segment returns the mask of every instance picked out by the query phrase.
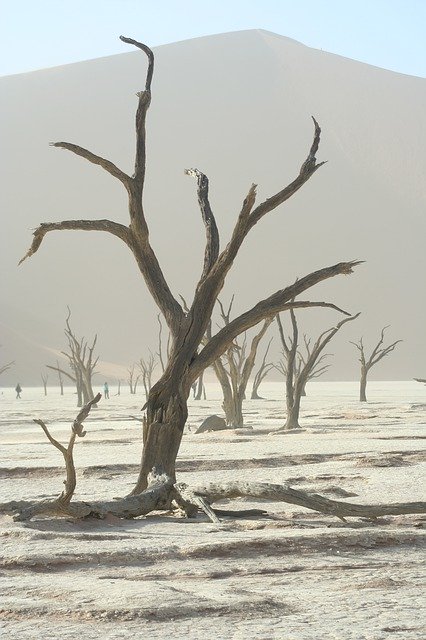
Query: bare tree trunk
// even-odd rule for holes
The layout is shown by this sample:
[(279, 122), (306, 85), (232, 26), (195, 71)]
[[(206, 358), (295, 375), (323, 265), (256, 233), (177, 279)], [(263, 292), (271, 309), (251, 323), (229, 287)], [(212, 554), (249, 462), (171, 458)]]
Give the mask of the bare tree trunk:
[(77, 399), (77, 407), (82, 407), (84, 403), (83, 401), (85, 396), (84, 395), (84, 389), (81, 371), (77, 369), (78, 370), (75, 370), (76, 381)]
[(238, 428), (244, 426), (243, 403), (245, 396), (239, 392), (235, 392), (229, 398), (229, 395), (225, 398), (222, 406), (225, 412), (226, 421), (229, 426), (233, 428)]
[(64, 390), (63, 379), (62, 374), (59, 367), (59, 361), (57, 360), (56, 362), (58, 375), (60, 388), (60, 395), (63, 396), (64, 394)]
[(219, 358), (213, 365), (216, 376), (221, 386), (223, 397), (222, 408), (225, 414), (225, 419), (228, 426), (232, 428), (243, 426), (244, 420), (242, 412), (242, 398), (238, 399), (238, 393), (232, 387), (228, 375), (224, 366)]
[(367, 380), (367, 369), (363, 367), (361, 370), (360, 385), (360, 402), (367, 402), (366, 392)]
[(139, 476), (132, 494), (138, 494), (148, 486), (148, 476), (154, 468), (158, 473), (164, 473), (174, 482), (176, 478), (175, 465), (188, 413), (187, 402), (191, 387), (190, 382), (185, 384), (181, 374), (175, 375), (169, 361), (165, 372), (158, 382), (153, 386), (149, 393), (147, 402), (145, 406), (146, 414), (143, 429), (143, 450)]
[[(84, 372), (82, 377), (83, 385), (83, 390), (84, 404), (86, 404), (92, 400), (95, 396), (92, 386), (91, 375), (86, 372)], [(98, 405), (94, 404), (93, 406), (94, 408)]]
[(197, 384), (196, 390), (194, 398), (196, 400), (201, 400), (202, 398), (206, 399), (206, 397), (205, 388), (203, 380), (204, 372), (203, 372), (198, 379)]
[(44, 375), (42, 372), (41, 376), (43, 384), (44, 390), (44, 395), (47, 396), (47, 387), (48, 375)]
[(264, 356), (260, 365), (255, 375), (253, 382), (251, 394), (251, 399), (263, 399), (258, 393), (259, 388), (262, 382), (266, 377), (271, 369), (274, 367), (273, 363), (267, 363), (266, 360), (273, 338), (271, 338), (268, 343)]
[(302, 390), (302, 387), (296, 384), (291, 399), (287, 398), (287, 418), (283, 430), (300, 429), (299, 419)]

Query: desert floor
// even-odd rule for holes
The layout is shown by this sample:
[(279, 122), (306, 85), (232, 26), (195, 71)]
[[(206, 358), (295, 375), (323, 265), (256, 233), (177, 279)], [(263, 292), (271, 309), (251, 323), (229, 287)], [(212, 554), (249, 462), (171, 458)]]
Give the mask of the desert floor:
[[(115, 519), (78, 521), (44, 518), (25, 523), (14, 522), (10, 516), (0, 516), (2, 546), (0, 600), (0, 637), (9, 640), (34, 638), (53, 639), (186, 638), (190, 639), (353, 640), (418, 639), (426, 637), (421, 583), (425, 517), (413, 515), (384, 518), (374, 523), (352, 519), (348, 523), (291, 505), (235, 499), (230, 508), (266, 508), (269, 518), (224, 519), (217, 526), (200, 515), (195, 521), (157, 514), (127, 522)], [(424, 445), (426, 417), (426, 387), (414, 382), (369, 382), (369, 404), (357, 402), (357, 383), (310, 383), (301, 413), (302, 432), (291, 434), (274, 433), (284, 420), (283, 384), (267, 382), (261, 390), (266, 400), (245, 401), (246, 429), (194, 435), (194, 430), (208, 414), (221, 413), (219, 388), (207, 384), (207, 400), (190, 402), (189, 428), (184, 437), (178, 461), (178, 480), (188, 483), (241, 479), (290, 484), (294, 487), (361, 504), (424, 500)], [(45, 398), (41, 389), (25, 389), (19, 402), (11, 389), (0, 390), (0, 455), (1, 501), (49, 497), (60, 493), (64, 474), (61, 456), (31, 418), (44, 418), (56, 438), (66, 444), (71, 423), (76, 415), (76, 397), (69, 388), (61, 398), (57, 388), (49, 388)], [(119, 397), (111, 387), (111, 397), (93, 410), (85, 424), (88, 434), (75, 446), (75, 460), (78, 471), (77, 499), (120, 496), (129, 492), (135, 481), (140, 456), (141, 425), (132, 416), (141, 417), (142, 393), (132, 397), (125, 388)]]

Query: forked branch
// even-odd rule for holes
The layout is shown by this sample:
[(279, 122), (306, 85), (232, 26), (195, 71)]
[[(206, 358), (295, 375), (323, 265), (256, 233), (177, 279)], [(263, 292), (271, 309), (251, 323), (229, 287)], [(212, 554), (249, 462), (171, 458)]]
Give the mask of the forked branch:
[(231, 239), (227, 246), (220, 255), (218, 259), (217, 271), (214, 275), (224, 278), (232, 265), (242, 243), (249, 232), (266, 214), (275, 209), (295, 194), (325, 162), (316, 163), (316, 155), (319, 146), (321, 130), (315, 118), (313, 118), (314, 126), (314, 137), (307, 157), (301, 166), (298, 177), (277, 193), (263, 202), (253, 209), (256, 197), (256, 189), (257, 185), (253, 184), (250, 189), (245, 199), (240, 213), (234, 228)]
[(337, 264), (314, 272), (298, 280), (292, 285), (273, 294), (260, 302), (251, 309), (233, 320), (212, 337), (192, 363), (190, 369), (191, 378), (195, 380), (201, 372), (223, 353), (235, 337), (243, 333), (263, 320), (284, 310), (292, 308), (325, 307), (334, 309), (349, 316), (350, 314), (331, 303), (302, 301), (290, 302), (296, 297), (309, 288), (322, 281), (337, 275), (346, 275), (352, 273), (354, 268), (362, 262), (356, 261)]
[(35, 503), (22, 510), (16, 520), (27, 520), (40, 513), (44, 513), (47, 506), (50, 513), (59, 513), (66, 514), (76, 487), (76, 474), (73, 456), (73, 450), (76, 437), (84, 437), (86, 433), (83, 426), (83, 422), (89, 414), (91, 409), (101, 398), (100, 392), (94, 399), (89, 402), (82, 408), (73, 422), (71, 429), (71, 433), (67, 447), (64, 446), (52, 436), (47, 426), (43, 420), (34, 418), (34, 422), (40, 426), (43, 430), (51, 444), (61, 452), (65, 461), (66, 473), (66, 478), (64, 482), (65, 488), (55, 501)]

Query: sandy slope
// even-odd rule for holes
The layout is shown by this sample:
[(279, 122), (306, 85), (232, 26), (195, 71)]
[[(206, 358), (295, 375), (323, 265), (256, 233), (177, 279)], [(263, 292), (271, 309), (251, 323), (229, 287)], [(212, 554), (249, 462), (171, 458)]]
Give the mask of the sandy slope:
[[(218, 527), (200, 517), (196, 522), (156, 515), (126, 523), (114, 520), (77, 522), (42, 519), (22, 525), (2, 516), (0, 523), (2, 543), (0, 637), (4, 638), (97, 638), (219, 638), (380, 640), (394, 636), (407, 640), (424, 638), (421, 608), (421, 553), (424, 519), (416, 516), (386, 518), (376, 525), (360, 521), (342, 522), (289, 505), (261, 504), (272, 514), (266, 519), (225, 519)], [(179, 459), (179, 480), (188, 482), (240, 478), (279, 482), (290, 479), (294, 486), (342, 499), (364, 502), (420, 500), (424, 483), (423, 442), (426, 417), (424, 389), (414, 383), (371, 383), (369, 405), (357, 404), (355, 383), (319, 383), (311, 385), (303, 410), (304, 432), (288, 436), (272, 433), (282, 422), (281, 386), (272, 383), (263, 389), (267, 400), (246, 402), (247, 430), (196, 435), (191, 430), (185, 435)], [(63, 474), (60, 457), (29, 417), (42, 417), (49, 422), (56, 437), (64, 441), (74, 412), (75, 396), (69, 393), (61, 399), (53, 388), (45, 399), (39, 390), (26, 389), (19, 404), (8, 390), (1, 397), (1, 501), (13, 498), (47, 497), (60, 491)], [(77, 444), (76, 460), (79, 470), (78, 497), (122, 495), (133, 486), (139, 455), (140, 425), (130, 417), (139, 414), (141, 398), (124, 394), (100, 405), (87, 422), (88, 436)], [(195, 427), (205, 415), (220, 411), (219, 392), (213, 385), (208, 390), (208, 401), (191, 402), (189, 426)], [(260, 506), (254, 501), (233, 501), (233, 507)]]
[[(225, 247), (251, 182), (258, 184), (258, 204), (295, 178), (310, 146), (313, 133), (311, 115), (315, 116), (323, 129), (318, 161), (328, 160), (303, 189), (253, 229), (242, 248), (221, 295), (224, 302), (237, 292), (233, 311), (241, 314), (259, 301), (314, 270), (348, 259), (366, 260), (351, 278), (335, 278), (313, 289), (308, 299), (332, 301), (353, 313), (363, 311), (355, 326), (346, 329), (344, 338), (336, 336), (334, 375), (349, 380), (358, 374), (354, 348), (346, 342), (364, 336), (367, 347), (385, 324), (392, 324), (388, 334), (392, 341), (401, 338), (405, 341), (380, 365), (382, 378), (424, 376), (426, 297), (421, 295), (425, 270), (426, 136), (426, 79), (398, 74), (304, 46), (293, 40), (257, 29), (199, 38), (154, 48), (156, 57), (152, 101), (147, 120), (147, 169), (144, 204), (152, 244), (172, 292), (191, 300), (198, 275), (202, 271), (205, 237), (193, 180), (184, 175), (184, 168), (197, 167), (210, 178), (210, 201), (220, 231), (221, 247)], [(70, 141), (112, 160), (121, 170), (133, 173), (135, 95), (144, 84), (145, 56), (123, 44), (123, 54), (0, 79), (0, 133), (2, 142), (0, 208), (4, 212), (0, 242), (0, 271), (3, 277), (0, 362), (16, 361), (15, 367), (2, 376), (11, 384), (40, 384), (40, 367), (57, 359), (48, 349), (64, 350), (63, 326), (69, 305), (75, 332), (88, 338), (97, 333), (100, 358), (127, 366), (157, 346), (158, 311), (125, 244), (107, 234), (74, 232), (48, 234), (36, 256), (16, 268), (19, 260), (29, 248), (32, 230), (43, 221), (107, 218), (128, 225), (127, 198), (121, 184), (105, 172), (66, 151), (48, 146), (50, 141)], [(323, 309), (303, 314), (303, 332), (316, 335), (336, 322), (336, 314)], [(134, 37), (144, 38), (143, 25), (135, 25)], [(276, 339), (270, 353), (280, 357)]]

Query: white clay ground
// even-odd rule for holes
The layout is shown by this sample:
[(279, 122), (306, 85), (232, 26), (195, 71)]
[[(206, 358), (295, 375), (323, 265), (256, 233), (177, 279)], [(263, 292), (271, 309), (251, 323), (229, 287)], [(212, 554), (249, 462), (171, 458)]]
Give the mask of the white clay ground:
[[(347, 523), (288, 504), (241, 500), (230, 503), (227, 508), (267, 508), (270, 518), (225, 519), (216, 526), (201, 516), (195, 521), (156, 514), (133, 521), (42, 519), (17, 524), (7, 515), (0, 516), (1, 556), (0, 579), (0, 639), (128, 639), (325, 640), (420, 640), (426, 636), (422, 583), (425, 516), (415, 515), (383, 518), (376, 524), (352, 519)], [(274, 434), (284, 421), (283, 384), (266, 382), (260, 392), (268, 399), (245, 402), (246, 429), (194, 435), (194, 431), (205, 416), (221, 412), (219, 388), (207, 384), (207, 400), (190, 402), (189, 431), (185, 433), (178, 459), (178, 480), (193, 484), (211, 481), (246, 479), (277, 483), (289, 481), (293, 486), (333, 498), (363, 503), (396, 502), (424, 500), (424, 445), (426, 417), (426, 387), (414, 382), (368, 383), (369, 404), (358, 404), (356, 383), (314, 383), (310, 385), (301, 412), (302, 433)], [(24, 389), (20, 402), (9, 388), (0, 395), (0, 501), (49, 497), (60, 493), (64, 476), (62, 457), (31, 418), (45, 419), (55, 437), (66, 444), (71, 423), (77, 414), (76, 397), (69, 388), (63, 397), (52, 387), (45, 398), (41, 389)], [(132, 397), (125, 388), (118, 397), (111, 385), (111, 399), (100, 403), (86, 421), (87, 436), (76, 443), (75, 460), (78, 471), (76, 499), (107, 498), (128, 494), (135, 481), (141, 449), (141, 425), (131, 417), (141, 417), (142, 393)]]

